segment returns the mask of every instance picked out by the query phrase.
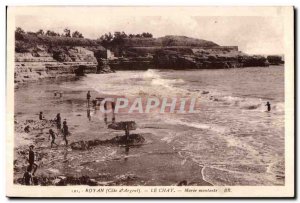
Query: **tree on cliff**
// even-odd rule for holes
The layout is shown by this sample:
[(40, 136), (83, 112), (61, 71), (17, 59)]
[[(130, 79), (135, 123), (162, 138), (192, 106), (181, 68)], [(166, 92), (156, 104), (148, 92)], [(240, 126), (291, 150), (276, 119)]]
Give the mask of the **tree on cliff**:
[(125, 32), (115, 32), (114, 35), (114, 37), (111, 43), (113, 46), (122, 46), (124, 42), (124, 39), (128, 37), (127, 36)]
[(70, 29), (66, 28), (64, 30), (65, 35), (64, 33), (65, 38), (66, 37), (71, 37), (71, 33)]
[(60, 34), (50, 30), (46, 30), (48, 31), (44, 34), (47, 36), (60, 36)]
[(146, 32), (147, 33), (143, 32), (141, 35), (141, 37), (147, 38), (151, 38), (154, 36), (150, 33)]
[(152, 34), (147, 32), (143, 32), (142, 34), (135, 34), (137, 35), (133, 34), (129, 34), (128, 37), (131, 38), (153, 38), (153, 35)]
[(72, 33), (72, 37), (75, 38), (84, 38), (82, 34), (83, 33), (81, 33), (77, 31), (76, 31)]
[(113, 39), (113, 35), (109, 32), (108, 34), (106, 33), (99, 38), (98, 40), (99, 40), (101, 45), (107, 48)]
[(279, 65), (279, 64), (283, 64), (285, 62), (281, 59), (283, 59), (282, 56), (276, 55), (271, 55), (267, 56), (267, 59), (270, 64)]
[(22, 40), (23, 38), (23, 34), (25, 34), (25, 32), (21, 27), (17, 27), (15, 31), (15, 39), (18, 40)]
[(31, 35), (35, 35), (36, 37), (37, 34), (35, 32), (27, 31), (26, 34)]
[(15, 33), (24, 34), (25, 32), (21, 27), (17, 27), (15, 31)]
[(35, 33), (38, 35), (44, 35), (44, 31), (41, 29)]

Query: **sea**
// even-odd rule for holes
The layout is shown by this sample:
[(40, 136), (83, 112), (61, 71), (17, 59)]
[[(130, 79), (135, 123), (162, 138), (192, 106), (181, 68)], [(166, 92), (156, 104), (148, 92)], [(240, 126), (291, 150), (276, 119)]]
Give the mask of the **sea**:
[[(131, 114), (124, 112), (115, 115), (116, 121), (134, 120), (137, 124), (137, 129), (131, 133), (141, 133), (146, 141), (144, 145), (137, 147), (130, 147), (129, 153), (121, 146), (98, 149), (92, 149), (83, 156), (90, 160), (98, 160), (90, 165), (90, 169), (99, 173), (109, 172), (115, 175), (129, 173), (142, 177), (144, 185), (173, 185), (183, 180), (190, 182), (202, 180), (211, 185), (221, 186), (228, 185), (247, 185), (251, 186), (264, 185), (285, 185), (285, 152), (284, 118), (285, 114), (284, 101), (284, 66), (272, 66), (268, 67), (253, 67), (237, 69), (195, 70), (170, 70), (120, 71), (108, 74), (88, 74), (83, 77), (70, 80), (41, 81), (37, 83), (27, 84), (15, 90), (15, 116), (19, 119), (36, 119), (42, 110), (46, 118), (54, 118), (58, 112), (67, 119), (72, 135), (69, 140), (105, 138), (111, 135), (119, 135), (124, 132), (108, 130), (104, 122), (104, 114), (98, 110), (91, 108), (87, 115), (86, 95), (87, 91), (91, 91), (92, 99), (96, 97), (121, 96), (131, 98), (143, 97), (172, 98), (197, 98), (196, 112), (191, 113), (162, 113), (156, 112)], [(271, 112), (267, 111), (266, 102), (271, 103)], [(72, 171), (63, 166), (61, 173)], [(80, 155), (69, 152), (69, 156), (80, 157)], [(107, 115), (109, 123), (113, 115)], [(62, 97), (53, 94), (62, 92)]]

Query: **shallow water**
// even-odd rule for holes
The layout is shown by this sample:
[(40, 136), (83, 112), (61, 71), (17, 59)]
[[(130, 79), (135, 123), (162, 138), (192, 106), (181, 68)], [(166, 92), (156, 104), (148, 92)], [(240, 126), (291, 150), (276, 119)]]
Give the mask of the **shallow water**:
[[(112, 74), (105, 74), (101, 75), (91, 74), (77, 80), (55, 81), (45, 81), (33, 84), (29, 84), (16, 90), (16, 98), (15, 112), (18, 119), (36, 119), (39, 111), (43, 111), (47, 118), (54, 118), (59, 111), (63, 118), (67, 118), (72, 134), (70, 139), (74, 141), (82, 139), (103, 139), (122, 134), (118, 131), (108, 130), (104, 122), (104, 114), (91, 108), (90, 121), (87, 117), (85, 98), (87, 90), (92, 90), (92, 97), (109, 95), (124, 96), (131, 98), (140, 97), (198, 97), (197, 113), (175, 114), (168, 113), (132, 114), (122, 113), (116, 115), (116, 120), (135, 120), (139, 128), (133, 133), (143, 133), (147, 144), (136, 148), (130, 148), (128, 155), (122, 147), (93, 149), (88, 156), (92, 160), (101, 160), (88, 166), (98, 173), (110, 172), (116, 174), (131, 172), (147, 180), (147, 185), (170, 185), (182, 180), (195, 181), (198, 177), (214, 185), (284, 185), (284, 68), (280, 66), (266, 68), (250, 68), (238, 69), (175, 71), (171, 70), (123, 71)], [(267, 113), (265, 104), (268, 100), (272, 106), (272, 111)], [(63, 97), (54, 97), (54, 91), (63, 91)], [(210, 93), (202, 94), (203, 90)], [(112, 119), (109, 114), (108, 120)]]

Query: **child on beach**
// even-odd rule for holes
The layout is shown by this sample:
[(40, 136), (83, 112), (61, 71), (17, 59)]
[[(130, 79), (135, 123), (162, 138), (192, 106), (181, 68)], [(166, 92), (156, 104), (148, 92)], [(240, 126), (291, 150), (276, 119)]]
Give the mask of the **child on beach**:
[(55, 134), (53, 130), (51, 128), (49, 131), (49, 141), (50, 139), (50, 135), (52, 139), (51, 144), (51, 149), (54, 143), (57, 147), (59, 145), (55, 143)]
[(43, 120), (44, 119), (43, 112), (40, 112), (39, 115), (39, 120)]

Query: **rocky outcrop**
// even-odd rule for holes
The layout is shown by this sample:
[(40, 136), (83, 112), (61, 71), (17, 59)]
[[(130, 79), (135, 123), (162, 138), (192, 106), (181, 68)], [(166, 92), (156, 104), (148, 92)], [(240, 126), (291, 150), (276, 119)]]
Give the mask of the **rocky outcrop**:
[(112, 73), (114, 72), (111, 68), (107, 59), (107, 50), (103, 48), (104, 49), (98, 49), (94, 50), (94, 55), (96, 59), (98, 64), (97, 66), (97, 70), (96, 72), (101, 74), (102, 73)]
[(84, 73), (96, 73), (97, 71), (98, 64), (97, 60), (92, 51), (82, 47), (73, 47), (67, 48), (57, 47), (55, 48), (43, 46), (39, 46), (32, 50), (29, 50), (24, 53), (15, 53), (15, 83), (22, 83), (30, 81), (35, 81), (44, 78), (49, 78), (72, 75), (75, 76), (75, 70), (81, 67), (84, 69)]
[(98, 59), (98, 62), (97, 73), (114, 73), (115, 71), (111, 69), (111, 65), (110, 67), (109, 63), (107, 59), (100, 59), (102, 58)]
[(99, 145), (120, 145), (124, 144), (137, 145), (143, 144), (145, 142), (145, 138), (141, 135), (137, 134), (130, 134), (128, 138), (127, 139), (125, 135), (123, 136), (117, 136), (111, 139), (105, 140), (98, 140), (82, 141), (74, 142), (70, 145), (73, 150), (87, 150)]
[[(108, 174), (101, 175), (93, 177), (85, 176), (73, 177), (75, 176), (66, 176), (62, 175), (54, 177), (44, 176), (34, 176), (33, 179), (33, 184), (31, 185), (52, 186), (57, 186), (78, 185), (99, 186), (104, 186), (129, 185), (133, 185), (138, 184), (141, 180), (141, 179), (133, 174), (127, 173), (129, 174), (125, 174), (119, 175), (114, 177)], [(24, 185), (23, 178), (19, 178), (14, 181), (15, 184), (19, 184)]]
[[(268, 62), (273, 60), (273, 64), (276, 63), (280, 63), (278, 58), (274, 57), (269, 57), (254, 55), (248, 55), (239, 51), (237, 46), (220, 46), (207, 42), (200, 42), (203, 44), (198, 48), (199, 43), (192, 40), (185, 39), (184, 42), (180, 41), (175, 42), (169, 39), (170, 43), (162, 43), (161, 46), (154, 46), (142, 47), (137, 44), (133, 47), (128, 46), (123, 48), (122, 53), (122, 57), (120, 57), (109, 60), (109, 65), (115, 70), (135, 70), (160, 69), (219, 69), (234, 68), (264, 66), (268, 66), (272, 63)], [(148, 40), (149, 42), (154, 40)], [(207, 44), (207, 47), (203, 46)]]
[(222, 50), (223, 51), (217, 51), (211, 52), (207, 51), (195, 52), (191, 54), (182, 54), (181, 52), (170, 50), (159, 50), (154, 56), (154, 63), (156, 67), (163, 69), (218, 69), (235, 68), (246, 67), (265, 66), (269, 66), (268, 62), (266, 58), (262, 56), (249, 56), (240, 52), (230, 50), (226, 51)]
[(130, 57), (128, 58), (124, 57), (108, 61), (110, 66), (113, 70), (145, 70), (153, 68), (155, 68), (153, 61), (153, 57), (143, 57), (137, 56), (139, 57)]
[(271, 56), (267, 56), (267, 59), (270, 65), (280, 65), (284, 64), (284, 60), (283, 56), (275, 55), (269, 55)]

